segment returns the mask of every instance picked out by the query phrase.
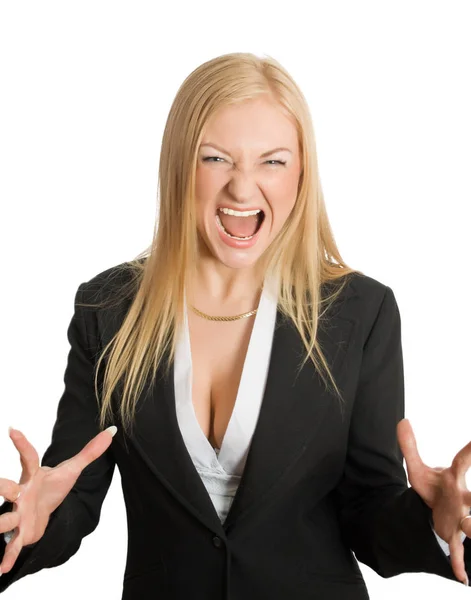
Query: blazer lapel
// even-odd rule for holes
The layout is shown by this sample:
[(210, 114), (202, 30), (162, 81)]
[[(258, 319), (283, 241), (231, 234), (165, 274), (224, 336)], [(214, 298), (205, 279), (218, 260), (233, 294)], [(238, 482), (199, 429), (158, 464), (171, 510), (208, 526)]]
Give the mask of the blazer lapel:
[[(328, 408), (336, 399), (326, 393), (322, 381), (317, 375), (310, 358), (297, 376), (298, 369), (304, 357), (304, 346), (295, 327), (278, 312), (266, 386), (259, 417), (250, 446), (244, 471), (235, 497), (223, 526), (226, 532), (270, 495), (281, 482), (285, 471), (300, 458), (309, 441), (319, 433)], [(329, 333), (319, 331), (319, 337), (330, 364), (333, 358), (333, 375), (339, 375), (353, 328), (353, 321), (341, 319)]]
[[(304, 346), (295, 328), (278, 309), (267, 381), (259, 416), (249, 450), (245, 467), (238, 489), (224, 524), (220, 520), (212, 502), (187, 450), (179, 428), (176, 414), (173, 363), (167, 378), (161, 373), (152, 387), (147, 383), (137, 405), (135, 425), (130, 439), (142, 458), (158, 479), (181, 504), (207, 527), (220, 535), (224, 535), (235, 523), (257, 507), (267, 494), (271, 494), (282, 479), (283, 473), (300, 457), (312, 438), (319, 434), (328, 407), (337, 400), (325, 391), (324, 385), (309, 359), (297, 377), (297, 372), (304, 355)], [(347, 317), (334, 316), (327, 330), (319, 328), (319, 338), (332, 370), (334, 377), (338, 378), (350, 343), (355, 322)]]

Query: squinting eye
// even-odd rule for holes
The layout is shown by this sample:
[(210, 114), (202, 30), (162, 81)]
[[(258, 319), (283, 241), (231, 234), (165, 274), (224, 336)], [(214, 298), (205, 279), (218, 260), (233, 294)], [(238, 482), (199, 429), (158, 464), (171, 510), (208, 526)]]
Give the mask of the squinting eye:
[(287, 164), (286, 163), (286, 161), (276, 160), (272, 159), (274, 160), (269, 160), (265, 162), (272, 162), (277, 163), (283, 165)]
[(212, 160), (210, 159), (215, 159), (224, 160), (223, 158), (215, 156), (208, 156), (210, 157), (205, 157), (203, 158), (203, 162), (208, 161)]

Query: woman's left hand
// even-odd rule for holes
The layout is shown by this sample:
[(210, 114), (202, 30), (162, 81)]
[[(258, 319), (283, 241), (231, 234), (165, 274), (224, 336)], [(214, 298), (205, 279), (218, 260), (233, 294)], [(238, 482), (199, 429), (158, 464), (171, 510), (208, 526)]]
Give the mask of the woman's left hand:
[(464, 548), (462, 540), (462, 532), (471, 538), (471, 519), (466, 519), (460, 529), (460, 520), (469, 514), (471, 505), (471, 493), (466, 486), (465, 476), (467, 471), (471, 466), (471, 442), (462, 448), (454, 458), (451, 466), (447, 468), (438, 467), (432, 468), (424, 464), (420, 457), (412, 427), (408, 419), (402, 419), (397, 426), (397, 435), (400, 448), (406, 462), (408, 478), (412, 487), (432, 510), (434, 528), (438, 535), (449, 544), (451, 565), (454, 573), (458, 580), (468, 584), (468, 579), (464, 562)]

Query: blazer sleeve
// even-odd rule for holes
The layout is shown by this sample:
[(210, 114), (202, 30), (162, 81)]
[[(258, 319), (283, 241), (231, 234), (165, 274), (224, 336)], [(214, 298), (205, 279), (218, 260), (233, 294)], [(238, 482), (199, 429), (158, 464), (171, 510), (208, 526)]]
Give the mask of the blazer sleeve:
[[(334, 493), (343, 536), (357, 558), (385, 578), (407, 572), (427, 572), (458, 581), (452, 570), (450, 560), (443, 551), (433, 531), (432, 511), (413, 488), (409, 487), (396, 430), (398, 422), (404, 418), (404, 380), (400, 314), (392, 288), (386, 287), (376, 318), (363, 346), (362, 362), (350, 425), (347, 453), (343, 475)], [(464, 540), (466, 569), (469, 577), (471, 571), (471, 539)]]
[[(103, 454), (84, 469), (71, 490), (64, 500), (51, 515), (43, 537), (36, 543), (23, 547), (12, 569), (0, 577), (0, 593), (24, 576), (65, 563), (80, 547), (82, 539), (94, 531), (98, 524), (102, 505), (113, 477), (115, 462), (111, 445)], [(89, 345), (85, 312), (77, 303), (88, 302), (83, 293), (86, 285), (82, 283), (75, 294), (74, 313), (67, 330), (67, 335), (70, 345), (64, 377), (65, 388), (58, 404), (56, 421), (53, 427), (51, 442), (41, 460), (41, 465), (53, 467), (78, 453), (100, 430), (98, 423), (98, 409), (94, 388), (95, 350)], [(12, 509), (13, 503), (6, 501), (0, 508), (0, 515)], [(4, 557), (5, 547), (4, 536), (0, 535), (0, 557)]]

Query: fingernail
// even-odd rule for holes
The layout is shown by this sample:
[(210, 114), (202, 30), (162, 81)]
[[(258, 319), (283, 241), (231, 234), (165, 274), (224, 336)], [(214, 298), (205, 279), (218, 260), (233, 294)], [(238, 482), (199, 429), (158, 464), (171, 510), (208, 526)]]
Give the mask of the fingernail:
[(15, 428), (12, 428), (10, 425), (8, 429), (8, 432), (9, 436), (11, 432), (16, 430), (13, 429)]
[(469, 586), (469, 580), (467, 576), (466, 577), (462, 582), (465, 586)]
[(113, 425), (109, 427), (105, 430), (110, 432), (113, 437), (117, 431), (117, 427)]

